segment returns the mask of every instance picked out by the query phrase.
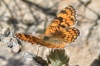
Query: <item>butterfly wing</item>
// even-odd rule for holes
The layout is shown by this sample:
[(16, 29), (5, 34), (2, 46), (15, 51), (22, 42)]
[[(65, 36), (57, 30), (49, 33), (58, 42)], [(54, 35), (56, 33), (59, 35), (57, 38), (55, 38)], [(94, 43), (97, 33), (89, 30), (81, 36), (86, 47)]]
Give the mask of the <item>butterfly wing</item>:
[(48, 37), (50, 38), (45, 38), (44, 41), (46, 41), (52, 44), (58, 45), (62, 47), (63, 44), (65, 48), (65, 45), (70, 43), (74, 41), (76, 38), (77, 40), (77, 36), (78, 37), (80, 33), (78, 29), (74, 27), (73, 28), (63, 29), (59, 29), (59, 31), (56, 31), (56, 32), (52, 34), (53, 35)]
[(57, 15), (47, 28), (45, 32), (45, 35), (48, 36), (49, 36), (54, 33), (58, 30), (60, 29), (58, 28), (67, 28), (74, 25), (75, 24), (77, 20), (76, 19), (76, 13), (75, 8), (71, 5), (70, 5), (64, 9), (59, 13)]
[(60, 28), (58, 32), (57, 30), (53, 35), (52, 33), (52, 37), (54, 37), (61, 40), (58, 41), (62, 41), (67, 43), (66, 44), (73, 42), (77, 37), (77, 35), (78, 37), (80, 33), (78, 29), (74, 27), (73, 28), (63, 29), (60, 30)]
[[(15, 33), (15, 37), (22, 40), (23, 41), (25, 41), (33, 44), (37, 44), (48, 47), (49, 48), (64, 48), (66, 43), (62, 42), (61, 43), (63, 44), (60, 45), (53, 42), (53, 43), (48, 41), (51, 41), (48, 39), (49, 40), (44, 40), (31, 35), (21, 33), (17, 33), (16, 35)], [(47, 38), (46, 36), (45, 38)], [(51, 39), (51, 38), (50, 37), (50, 39)]]

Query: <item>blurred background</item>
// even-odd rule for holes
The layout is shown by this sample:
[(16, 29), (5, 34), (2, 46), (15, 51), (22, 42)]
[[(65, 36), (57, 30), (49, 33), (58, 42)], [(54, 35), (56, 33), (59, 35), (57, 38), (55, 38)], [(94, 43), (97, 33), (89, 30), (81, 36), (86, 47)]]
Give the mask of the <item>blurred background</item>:
[[(0, 0), (0, 33), (2, 34), (4, 30), (5, 29), (9, 27), (12, 34), (19, 33), (24, 33), (33, 35), (38, 37), (38, 35), (44, 33), (44, 32), (46, 28), (56, 15), (58, 13), (64, 8), (68, 6), (68, 5), (72, 5), (76, 8), (77, 14), (77, 24), (74, 26), (77, 27), (80, 31), (80, 36), (75, 40), (77, 41), (73, 42), (65, 47), (66, 53), (69, 57), (70, 58), (69, 65), (72, 66), (100, 66), (100, 31), (100, 0)], [(45, 59), (47, 54), (49, 53), (49, 49), (45, 47), (42, 46), (40, 47), (37, 45), (32, 45), (29, 43), (21, 41), (22, 49), (21, 47), (21, 52), (29, 52), (35, 54), (37, 54), (38, 48), (39, 47), (39, 51), (38, 55), (44, 58)], [(4, 50), (1, 50), (0, 53), (2, 56)], [(0, 38), (2, 38), (1, 35)], [(3, 46), (1, 45), (0, 45), (1, 47)]]

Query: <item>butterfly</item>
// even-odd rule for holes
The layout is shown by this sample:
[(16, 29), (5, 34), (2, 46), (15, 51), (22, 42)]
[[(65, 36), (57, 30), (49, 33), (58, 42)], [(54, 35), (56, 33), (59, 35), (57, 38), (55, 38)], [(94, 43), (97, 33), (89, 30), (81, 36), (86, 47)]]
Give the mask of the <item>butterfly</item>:
[(52, 21), (47, 28), (45, 32), (45, 33), (40, 35), (40, 38), (30, 35), (22, 33), (16, 33), (15, 36), (23, 41), (29, 42), (30, 43), (44, 46), (50, 48), (63, 48), (68, 44), (69, 44), (74, 41), (76, 40), (74, 39), (78, 39), (77, 38), (80, 34), (79, 30), (73, 26), (75, 25), (77, 21), (76, 16), (76, 12), (75, 8), (71, 5), (68, 5), (70, 6), (66, 7), (59, 13), (57, 15)]

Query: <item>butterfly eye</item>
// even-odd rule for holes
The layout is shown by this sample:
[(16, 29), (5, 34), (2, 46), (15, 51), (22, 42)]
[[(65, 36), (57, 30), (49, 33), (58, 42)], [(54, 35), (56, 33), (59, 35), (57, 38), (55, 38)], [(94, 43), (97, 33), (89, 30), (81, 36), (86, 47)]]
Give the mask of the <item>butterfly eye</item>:
[(43, 39), (45, 41), (50, 39), (50, 37), (44, 36)]

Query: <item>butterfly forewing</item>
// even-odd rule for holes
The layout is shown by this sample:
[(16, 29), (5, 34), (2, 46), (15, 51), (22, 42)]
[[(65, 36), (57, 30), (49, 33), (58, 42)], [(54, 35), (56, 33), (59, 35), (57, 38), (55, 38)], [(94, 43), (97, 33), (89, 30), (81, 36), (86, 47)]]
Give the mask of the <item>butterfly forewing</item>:
[(54, 32), (60, 29), (58, 28), (67, 28), (73, 26), (76, 22), (77, 21), (76, 18), (76, 13), (75, 8), (71, 5), (69, 6), (64, 9), (59, 13), (57, 15), (50, 24), (47, 28), (45, 32), (45, 36), (46, 34), (47, 36), (53, 34), (51, 33), (56, 33)]

